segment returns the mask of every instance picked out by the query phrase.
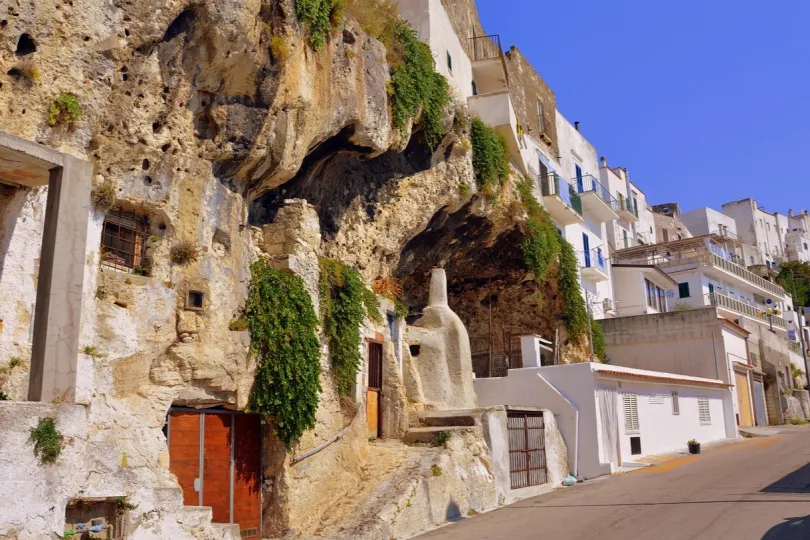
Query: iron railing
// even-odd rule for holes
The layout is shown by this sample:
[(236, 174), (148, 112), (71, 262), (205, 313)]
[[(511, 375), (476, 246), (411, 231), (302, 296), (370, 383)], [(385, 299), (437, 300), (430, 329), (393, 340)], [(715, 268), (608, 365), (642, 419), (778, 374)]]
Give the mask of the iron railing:
[(582, 252), (582, 268), (593, 268), (598, 270), (607, 275), (607, 267), (605, 258), (601, 248), (595, 248), (587, 252)]
[(470, 37), (472, 56), (471, 61), (480, 61), (500, 58), (503, 54), (499, 35), (487, 35), (487, 36)]
[(710, 306), (720, 307), (751, 318), (759, 320), (764, 324), (770, 324), (783, 330), (787, 330), (787, 322), (780, 316), (773, 314), (769, 314), (765, 311), (760, 309), (756, 306), (753, 306), (721, 294), (715, 292), (707, 295)]
[(617, 201), (618, 205), (618, 210), (621, 212), (627, 212), (637, 218), (639, 217), (638, 212), (632, 200), (627, 198), (624, 198)]
[(147, 218), (135, 214), (118, 210), (110, 210), (104, 219), (101, 242), (101, 264), (122, 271), (146, 275), (150, 267), (150, 262), (146, 255), (146, 244), (149, 227)]
[(543, 196), (556, 196), (567, 205), (575, 210), (579, 215), (583, 215), (581, 197), (576, 192), (576, 188), (564, 180), (561, 176), (556, 173), (549, 173), (546, 177), (541, 179), (541, 189)]
[(578, 193), (583, 193), (594, 192), (617, 213), (619, 210), (619, 201), (611, 195), (609, 189), (600, 183), (596, 178), (591, 175), (585, 175), (580, 179), (578, 178), (574, 180), (577, 186)]

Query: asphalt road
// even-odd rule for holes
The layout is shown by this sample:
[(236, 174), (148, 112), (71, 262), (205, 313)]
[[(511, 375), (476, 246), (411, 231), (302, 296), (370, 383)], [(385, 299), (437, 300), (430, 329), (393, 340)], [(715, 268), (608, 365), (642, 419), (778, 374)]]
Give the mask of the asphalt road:
[(418, 537), (436, 540), (530, 539), (579, 540), (684, 540), (699, 539), (760, 540), (810, 539), (810, 426), (790, 426), (771, 437), (746, 440), (708, 450), (698, 456), (685, 456), (651, 467), (555, 491), (452, 524)]

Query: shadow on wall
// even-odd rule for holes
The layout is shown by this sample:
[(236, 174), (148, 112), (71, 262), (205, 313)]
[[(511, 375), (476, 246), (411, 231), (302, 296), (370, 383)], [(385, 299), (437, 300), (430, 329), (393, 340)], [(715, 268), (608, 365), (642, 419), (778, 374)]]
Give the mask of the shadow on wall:
[(806, 538), (810, 538), (810, 515), (804, 517), (786, 518), (783, 522), (769, 529), (762, 538), (762, 540), (792, 540)]
[[(760, 491), (764, 493), (784, 494), (788, 493), (793, 494), (806, 493), (810, 493), (810, 463), (803, 466), (764, 488)], [(810, 533), (806, 536), (800, 538), (810, 538)]]

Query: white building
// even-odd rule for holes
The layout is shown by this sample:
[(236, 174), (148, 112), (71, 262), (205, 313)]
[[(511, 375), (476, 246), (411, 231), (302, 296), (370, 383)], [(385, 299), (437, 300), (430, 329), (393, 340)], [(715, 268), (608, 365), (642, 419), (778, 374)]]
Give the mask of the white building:
[(614, 312), (617, 317), (622, 317), (662, 313), (668, 312), (674, 308), (674, 291), (679, 286), (676, 282), (658, 267), (652, 264), (626, 264), (619, 260), (612, 265), (612, 280), (614, 291)]
[(607, 160), (602, 156), (599, 172), (600, 183), (607, 188), (617, 199), (619, 210), (618, 214), (619, 218), (607, 227), (607, 233), (608, 243), (612, 250), (618, 250), (644, 244), (653, 244), (657, 242), (652, 211), (647, 203), (645, 194), (638, 186), (631, 182), (626, 169), (620, 167), (610, 168), (607, 164)]
[(732, 217), (708, 207), (703, 207), (686, 213), (680, 214), (680, 219), (694, 236), (702, 236), (712, 234), (717, 234), (721, 236), (728, 236), (739, 238), (736, 220)]
[(785, 241), (789, 226), (787, 216), (777, 213), (768, 212), (758, 205), (755, 199), (749, 198), (741, 200), (730, 202), (723, 205), (723, 213), (735, 220), (738, 232), (742, 240), (751, 247), (744, 247), (743, 254), (746, 266), (764, 265), (772, 269), (777, 268), (782, 262), (787, 260), (786, 245)]
[(507, 377), (475, 380), (475, 388), (480, 406), (542, 407), (552, 411), (566, 443), (569, 455), (569, 466), (577, 477), (586, 479), (613, 473), (623, 466), (640, 466), (633, 462), (645, 456), (686, 449), (688, 440), (694, 439), (702, 443), (737, 437), (733, 408), (733, 399), (729, 385), (719, 380), (687, 376), (593, 363), (563, 365), (509, 370)]
[(803, 210), (796, 215), (791, 208), (788, 213), (788, 220), (789, 228), (785, 237), (786, 247), (786, 253), (789, 261), (793, 261), (810, 262), (810, 215), (807, 210)]

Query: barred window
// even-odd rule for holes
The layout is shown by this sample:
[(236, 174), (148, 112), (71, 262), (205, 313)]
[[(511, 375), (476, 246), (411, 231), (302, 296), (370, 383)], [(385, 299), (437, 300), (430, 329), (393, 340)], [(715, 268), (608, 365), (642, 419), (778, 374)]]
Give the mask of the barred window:
[(101, 261), (103, 265), (115, 268), (119, 270), (145, 275), (149, 265), (146, 256), (146, 243), (148, 228), (148, 220), (143, 216), (139, 216), (133, 213), (113, 210), (108, 213), (104, 221), (101, 242)]

